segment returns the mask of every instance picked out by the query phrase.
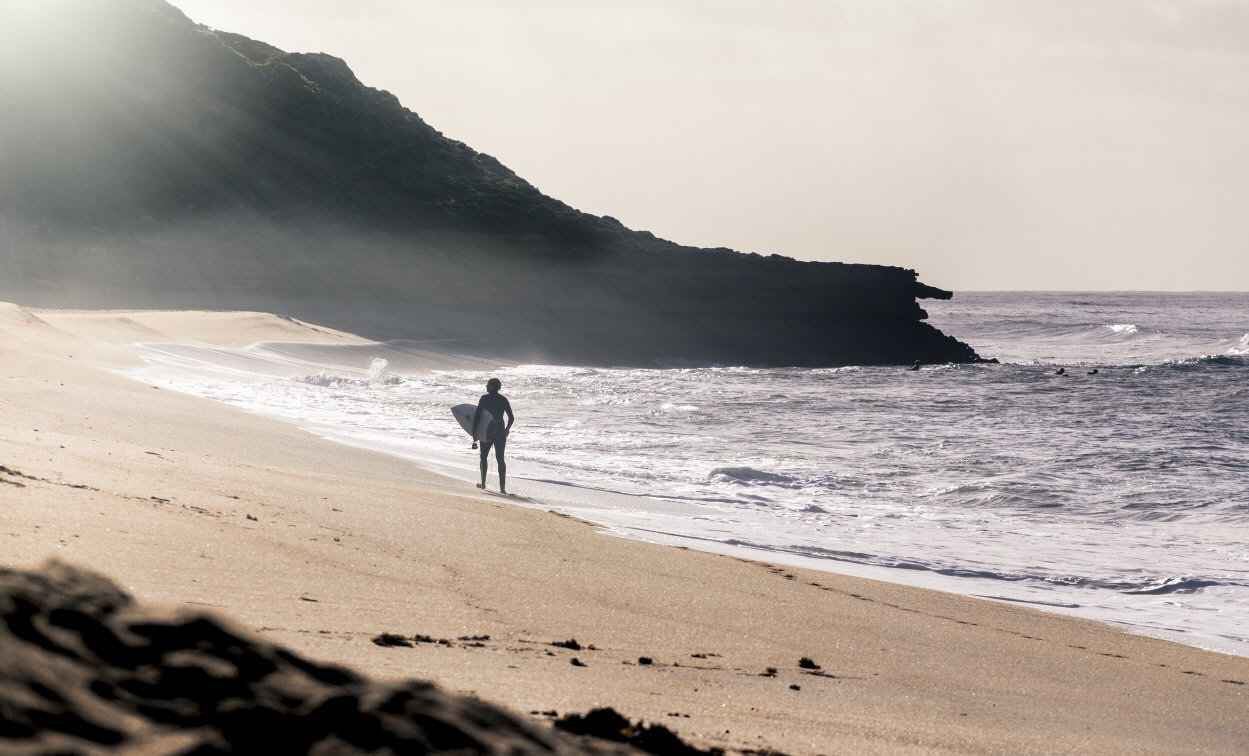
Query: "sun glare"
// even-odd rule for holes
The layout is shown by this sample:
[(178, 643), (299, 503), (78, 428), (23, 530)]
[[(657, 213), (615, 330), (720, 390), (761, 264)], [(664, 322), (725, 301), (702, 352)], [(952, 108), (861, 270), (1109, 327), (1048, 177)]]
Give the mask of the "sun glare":
[(0, 0), (0, 25), (6, 37), (20, 38), (32, 32), (46, 30), (52, 25), (51, 23), (59, 13), (63, 12), (63, 4), (44, 0)]

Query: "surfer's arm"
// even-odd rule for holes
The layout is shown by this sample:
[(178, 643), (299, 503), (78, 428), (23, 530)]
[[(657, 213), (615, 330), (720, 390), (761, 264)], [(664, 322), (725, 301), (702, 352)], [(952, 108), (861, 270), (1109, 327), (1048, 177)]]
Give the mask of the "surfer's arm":
[(504, 404), (503, 408), (507, 418), (506, 429), (510, 429), (514, 421), (514, 416), (508, 400), (504, 397)]

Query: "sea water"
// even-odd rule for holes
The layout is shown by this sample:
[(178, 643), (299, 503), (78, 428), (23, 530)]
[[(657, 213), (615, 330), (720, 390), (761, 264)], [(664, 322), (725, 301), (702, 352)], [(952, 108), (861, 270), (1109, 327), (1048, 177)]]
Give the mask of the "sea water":
[(484, 370), (409, 370), (405, 366), (425, 345), (401, 342), (347, 347), (267, 343), (240, 350), (144, 344), (147, 365), (135, 377), (293, 422), (328, 438), (397, 455), (464, 480), (466, 495), (476, 495), (477, 456), (448, 408), (477, 400), (488, 377), (499, 376), (518, 418), (508, 444), (509, 486), (519, 504), (554, 509), (598, 522), (623, 536), (929, 587), (1101, 619), (1137, 632), (1249, 656), (1249, 294), (1071, 293), (959, 293), (951, 302), (924, 302), (934, 325), (1002, 364), (814, 369), (703, 366), (674, 369), (616, 369), (523, 365)]

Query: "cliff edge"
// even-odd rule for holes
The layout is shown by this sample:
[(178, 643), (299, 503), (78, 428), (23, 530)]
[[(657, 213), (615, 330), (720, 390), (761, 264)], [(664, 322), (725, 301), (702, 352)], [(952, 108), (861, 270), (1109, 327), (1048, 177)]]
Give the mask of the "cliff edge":
[(918, 282), (914, 271), (894, 267), (813, 262), (682, 246), (575, 209), (541, 192), (495, 159), (441, 134), (388, 93), (361, 84), (344, 61), (325, 54), (288, 53), (261, 42), (198, 25), (164, 0), (47, 0), (33, 7), (0, 9), (0, 114), (0, 298), (42, 306), (221, 307), (270, 310), (383, 339), (472, 338), (490, 342), (520, 359), (643, 365), (664, 357), (723, 363), (820, 366), (978, 361), (973, 349), (927, 325), (916, 299), (951, 295)]

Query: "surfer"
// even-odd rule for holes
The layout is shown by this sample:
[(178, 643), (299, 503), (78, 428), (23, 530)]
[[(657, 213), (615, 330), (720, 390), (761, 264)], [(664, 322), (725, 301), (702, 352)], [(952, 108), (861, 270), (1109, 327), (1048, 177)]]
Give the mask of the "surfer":
[[(480, 444), (480, 465), (481, 481), (476, 487), (484, 489), (487, 476), (489, 451), (494, 448), (500, 484), (500, 492), (506, 494), (506, 467), (504, 456), (506, 440), (515, 419), (508, 399), (500, 393), (501, 381), (497, 378), (490, 378), (486, 385), (487, 393), (480, 398), (471, 427), (475, 429), (484, 409), (490, 414), (491, 420), (485, 435), (485, 439)], [(502, 425), (504, 414), (507, 418), (506, 425)]]
[(912, 371), (918, 371), (921, 369), (920, 366), (921, 364), (919, 360), (915, 360), (912, 366), (907, 370)]

